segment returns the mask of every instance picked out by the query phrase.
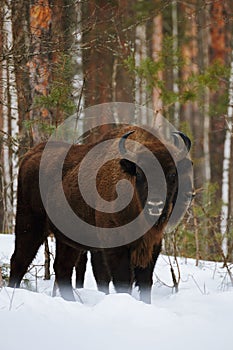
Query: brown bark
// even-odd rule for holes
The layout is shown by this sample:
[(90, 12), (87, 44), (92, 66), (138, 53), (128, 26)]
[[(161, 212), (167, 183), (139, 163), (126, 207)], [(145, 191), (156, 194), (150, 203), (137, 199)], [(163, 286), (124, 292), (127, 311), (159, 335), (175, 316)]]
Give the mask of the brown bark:
[(225, 28), (226, 24), (225, 19), (226, 16), (225, 7), (224, 1), (218, 0), (216, 0), (212, 2), (210, 13), (211, 15), (211, 22), (210, 20), (211, 30), (210, 28), (211, 36), (210, 57), (212, 61), (216, 61), (217, 60), (223, 63), (225, 62), (226, 52), (226, 33)]
[(13, 49), (13, 55), (15, 74), (17, 95), (18, 105), (18, 114), (19, 136), (20, 143), (19, 146), (19, 154), (20, 158), (33, 144), (32, 136), (29, 130), (24, 127), (24, 122), (30, 119), (30, 112), (32, 105), (32, 100), (30, 88), (29, 74), (29, 70), (27, 64), (29, 57), (30, 53), (29, 48), (30, 37), (29, 20), (29, 2), (27, 1), (15, 0), (17, 1), (12, 2), (12, 19)]
[(85, 29), (83, 39), (85, 48), (83, 58), (85, 82), (85, 105), (89, 106), (101, 103), (112, 101), (112, 91), (111, 87), (112, 81), (113, 66), (112, 41), (110, 37), (112, 30), (112, 24), (111, 20), (113, 15), (114, 8), (106, 1), (99, 1), (91, 0), (85, 4), (84, 12), (85, 16)]
[(44, 257), (45, 255), (44, 272), (44, 279), (46, 280), (50, 280), (51, 275), (50, 272), (50, 254), (48, 242), (48, 238), (46, 238), (45, 241), (44, 246), (45, 244)]
[[(221, 198), (222, 175), (223, 163), (224, 142), (225, 136), (225, 118), (215, 112), (217, 104), (221, 103), (221, 98), (224, 92), (225, 87), (224, 84), (221, 84), (217, 92), (211, 94), (211, 103), (213, 106), (213, 114), (212, 112), (210, 127), (211, 127), (210, 134), (210, 141), (211, 163), (211, 181), (218, 184), (218, 188), (216, 194), (216, 198)], [(211, 6), (210, 15), (210, 32), (211, 36), (210, 51), (210, 63), (217, 61), (224, 64), (226, 57), (226, 33), (225, 26), (226, 24), (224, 20), (225, 16), (225, 8), (224, 1), (214, 1)]]
[(112, 87), (114, 91), (115, 96), (114, 101), (121, 102), (134, 102), (134, 80), (130, 74), (123, 61), (128, 58), (134, 52), (135, 32), (135, 27), (133, 22), (135, 14), (133, 9), (134, 1), (132, 0), (129, 1), (125, 0), (118, 0), (118, 8), (116, 14), (114, 14), (114, 22), (116, 34), (117, 41), (115, 50), (114, 54), (114, 58), (116, 65), (116, 78), (115, 83), (116, 85)]
[[(134, 99), (134, 87), (133, 82), (129, 74), (124, 65), (124, 61), (131, 52), (132, 46), (134, 42), (134, 29), (126, 30), (131, 24), (131, 18), (133, 1), (128, 1), (122, 0), (109, 2), (107, 1), (98, 1), (92, 0), (83, 5), (83, 21), (84, 25), (83, 42), (84, 49), (83, 52), (83, 63), (85, 83), (85, 107), (102, 103), (117, 101), (132, 102)], [(98, 132), (102, 133), (107, 131), (109, 127), (107, 125), (103, 125)], [(108, 124), (107, 118), (103, 117), (102, 124)], [(90, 139), (94, 141), (95, 137), (93, 134)]]
[[(182, 50), (182, 56), (185, 63), (182, 69), (181, 76), (182, 74), (182, 80), (185, 81), (193, 74), (199, 74), (198, 61), (198, 55), (202, 54), (199, 52), (198, 41), (198, 34), (196, 18), (196, 7), (191, 6), (187, 3), (182, 3), (179, 9), (182, 16), (182, 21), (184, 21), (184, 25), (183, 30), (184, 39), (181, 50)], [(195, 135), (195, 141), (193, 145), (193, 158), (195, 166), (194, 169), (195, 187), (198, 188), (202, 187), (204, 182), (204, 172), (203, 143), (203, 116), (200, 111), (198, 104), (198, 102), (186, 102), (182, 107), (181, 119), (181, 123), (185, 122), (190, 129), (193, 135)]]
[[(30, 46), (30, 55), (27, 64), (30, 76), (30, 86), (33, 103), (35, 100), (36, 96), (47, 96), (49, 89), (49, 83), (51, 79), (50, 54), (51, 32), (51, 9), (48, 0), (33, 0), (29, 8), (30, 22), (29, 26), (30, 28), (30, 35), (31, 39)], [(44, 121), (49, 123), (51, 120), (51, 111), (43, 107), (38, 107), (30, 110), (30, 119), (37, 121)], [(42, 136), (39, 131), (38, 123), (34, 123), (32, 129), (32, 134), (34, 142), (36, 143), (40, 141)]]
[[(111, 11), (110, 12), (111, 6), (102, 1), (98, 3), (98, 7), (95, 0), (91, 0), (82, 5), (83, 36), (82, 40), (83, 46), (83, 72), (85, 83), (84, 87), (85, 107), (87, 107), (98, 104), (111, 101), (112, 100), (111, 81), (113, 70), (113, 58), (109, 46), (107, 28), (111, 25), (109, 24)], [(86, 138), (86, 142), (94, 141), (99, 135), (92, 133)], [(98, 134), (105, 131), (107, 127), (103, 126), (98, 130)], [(107, 123), (106, 117), (103, 122)]]
[(29, 49), (28, 45), (29, 39), (29, 7), (27, 1), (16, 0), (12, 4), (12, 24), (13, 32), (14, 50), (13, 52), (15, 69), (16, 79), (16, 85), (18, 94), (19, 116), (19, 125), (20, 133), (22, 130), (22, 122), (27, 119), (29, 119), (29, 112), (31, 104), (31, 99), (29, 87), (29, 73), (28, 69), (27, 64), (29, 53)]
[[(219, 88), (217, 92), (211, 93), (210, 98), (210, 102), (212, 107), (212, 111), (210, 121), (210, 150), (211, 182), (217, 184), (216, 193), (215, 191), (216, 204), (220, 202), (222, 191), (222, 180), (223, 166), (225, 131), (225, 119), (223, 115), (219, 113), (217, 107), (222, 104), (221, 100), (226, 88), (225, 83), (220, 83)], [(218, 62), (224, 64), (226, 57), (226, 24), (224, 19), (225, 17), (225, 1), (215, 1), (211, 3), (210, 14), (210, 63)], [(215, 230), (211, 229), (209, 247), (210, 254), (215, 254), (219, 249), (215, 241), (214, 236), (216, 232), (220, 232), (220, 225), (221, 213), (219, 207), (219, 211), (216, 215), (216, 219), (214, 220)]]
[[(159, 54), (162, 50), (163, 30), (163, 19), (161, 14), (158, 14), (153, 20), (153, 24), (152, 43), (152, 57), (154, 61), (158, 61)], [(162, 102), (160, 94), (161, 92), (158, 88), (154, 88), (153, 91), (153, 109), (156, 111), (161, 111), (162, 107)], [(162, 80), (162, 72), (160, 72), (158, 77)]]
[[(51, 50), (51, 72), (50, 70), (52, 83), (58, 82), (62, 85), (72, 84), (71, 80), (71, 76), (67, 76), (63, 77), (64, 73), (62, 66), (65, 65), (65, 62), (71, 55), (72, 44), (74, 43), (74, 33), (76, 19), (75, 16), (75, 9), (74, 2), (70, 2), (69, 0), (50, 0), (51, 12), (51, 44), (50, 42)], [(56, 108), (51, 109), (52, 117), (52, 121), (55, 126), (60, 125), (64, 120), (66, 116), (59, 103), (58, 103)], [(76, 57), (76, 53), (74, 50), (74, 54)]]

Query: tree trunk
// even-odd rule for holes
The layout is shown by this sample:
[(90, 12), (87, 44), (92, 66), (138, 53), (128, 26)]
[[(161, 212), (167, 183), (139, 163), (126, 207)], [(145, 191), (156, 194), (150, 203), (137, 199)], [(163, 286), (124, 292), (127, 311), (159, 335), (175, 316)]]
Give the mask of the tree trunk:
[[(211, 102), (215, 107), (212, 113), (210, 126), (211, 128), (210, 141), (211, 163), (211, 181), (218, 184), (218, 189), (216, 194), (216, 198), (221, 198), (222, 176), (224, 143), (225, 137), (225, 120), (223, 116), (218, 113), (214, 113), (218, 104), (221, 103), (220, 99), (221, 99), (225, 85), (220, 85), (218, 91), (211, 94)], [(224, 2), (216, 1), (212, 3), (210, 11), (211, 16), (210, 21), (211, 28), (210, 29), (211, 36), (210, 49), (210, 64), (217, 61), (224, 64), (226, 56), (226, 40), (225, 33), (224, 10)]]
[[(51, 80), (51, 67), (50, 60), (51, 50), (50, 46), (51, 42), (51, 21), (52, 11), (48, 0), (35, 0), (31, 2), (30, 9), (30, 35), (31, 39), (30, 44), (30, 55), (27, 64), (29, 70), (31, 95), (33, 104), (38, 96), (47, 96), (49, 92), (49, 84)], [(49, 109), (42, 107), (39, 107), (30, 109), (30, 119), (33, 121), (32, 126), (32, 135), (34, 143), (40, 142), (43, 137), (43, 132), (41, 135), (39, 124), (44, 122), (49, 124), (52, 123), (52, 117), (51, 112)]]
[(31, 147), (33, 143), (32, 134), (30, 128), (26, 128), (25, 122), (30, 119), (30, 112), (32, 105), (32, 98), (30, 89), (29, 72), (28, 64), (30, 53), (30, 29), (29, 8), (30, 2), (28, 1), (16, 0), (12, 2), (12, 24), (14, 47), (13, 54), (15, 75), (16, 77), (16, 84), (18, 104), (18, 109), (19, 119), (18, 123), (19, 131), (19, 157), (21, 158), (24, 153)]
[[(3, 185), (2, 162), (2, 158), (3, 140), (3, 136), (2, 132), (3, 128), (3, 105), (4, 104), (0, 103), (0, 161), (1, 159), (0, 168), (0, 234), (3, 230), (4, 211), (3, 202), (3, 188), (2, 183)], [(3, 28), (4, 12), (4, 8), (1, 0), (0, 7), (0, 52), (3, 52), (4, 43), (3, 40)], [(3, 101), (3, 87), (1, 83), (0, 86), (0, 101)], [(3, 72), (2, 59), (1, 57), (0, 68), (0, 77), (3, 77)]]
[(5, 55), (2, 61), (1, 73), (2, 73), (1, 79), (2, 83), (2, 101), (3, 105), (2, 110), (2, 133), (3, 137), (1, 157), (2, 169), (2, 180), (3, 202), (4, 213), (3, 226), (3, 232), (12, 233), (14, 228), (15, 207), (16, 193), (17, 163), (18, 165), (17, 148), (15, 138), (18, 132), (18, 128), (17, 124), (18, 120), (18, 105), (16, 89), (16, 83), (14, 70), (13, 57), (11, 51), (13, 45), (12, 24), (11, 20), (12, 16), (11, 6), (5, 5), (3, 8), (4, 13), (3, 24), (3, 42), (5, 51)]
[(99, 1), (91, 0), (84, 4), (83, 5), (83, 22), (85, 23), (85, 27), (83, 30), (83, 45), (85, 49), (84, 52), (83, 59), (84, 75), (86, 83), (85, 84), (85, 107), (101, 103), (112, 101), (112, 87), (113, 61), (113, 56), (112, 52), (113, 48), (112, 41), (110, 37), (110, 28), (112, 31), (112, 18), (114, 10), (109, 2), (105, 1)]
[[(147, 55), (147, 48), (146, 43), (147, 33), (147, 29), (146, 24), (138, 24), (136, 28), (135, 50), (135, 64), (136, 68), (140, 66), (141, 62), (146, 59)], [(136, 93), (135, 100), (138, 105), (146, 106), (147, 104), (147, 92), (146, 87), (147, 83), (145, 78), (142, 78), (137, 76), (135, 82), (136, 89)], [(145, 118), (145, 123), (147, 117), (146, 115), (142, 117)]]
[[(232, 125), (233, 113), (233, 61), (231, 63), (230, 83), (229, 86), (229, 104), (226, 122), (227, 127), (226, 132), (224, 144), (224, 157), (223, 162), (222, 185), (222, 197), (221, 220), (220, 227), (223, 240), (222, 247), (223, 252), (225, 256), (227, 256), (228, 250), (228, 247), (231, 251), (232, 239), (229, 235), (231, 226), (230, 224), (231, 214), (231, 199), (230, 197), (232, 188), (231, 187), (230, 175), (232, 175), (232, 170), (230, 173), (230, 168), (233, 166), (232, 161), (232, 135), (233, 129)], [(233, 60), (233, 52), (232, 53), (232, 60)]]
[[(112, 20), (113, 12), (117, 9), (112, 7), (112, 4), (106, 1), (99, 1), (91, 0), (83, 4), (83, 17), (82, 21), (83, 25), (83, 69), (85, 82), (84, 91), (85, 107), (113, 101), (113, 92), (112, 88), (113, 66), (114, 62), (113, 53), (113, 41), (110, 33), (113, 31), (113, 24)], [(107, 117), (103, 117), (102, 121), (103, 125), (99, 128), (99, 133), (106, 132), (110, 128), (106, 125), (108, 122)], [(88, 137), (85, 142), (94, 142), (97, 136), (95, 132)]]
[[(183, 33), (182, 48), (181, 46), (183, 61), (184, 59), (184, 65), (181, 73), (183, 81), (187, 81), (192, 74), (199, 74), (198, 63), (198, 54), (201, 55), (201, 49), (199, 52), (198, 41), (198, 35), (197, 24), (195, 15), (196, 3), (191, 6), (187, 3), (187, 4), (182, 3), (180, 6), (180, 12), (182, 15), (182, 23), (184, 20), (184, 25), (182, 29)], [(193, 152), (195, 165), (194, 169), (195, 187), (198, 188), (202, 187), (205, 181), (204, 176), (203, 147), (203, 116), (197, 102), (188, 102), (182, 106), (181, 121), (186, 128), (191, 131), (191, 134), (195, 136), (195, 141), (193, 145)], [(203, 68), (203, 62), (201, 66)]]
[(46, 280), (50, 280), (50, 254), (48, 242), (48, 238), (46, 238), (45, 242), (44, 246), (45, 245), (44, 255), (45, 257), (45, 265), (44, 263), (45, 267), (44, 278)]
[[(73, 77), (72, 66), (73, 62), (69, 59), (76, 54), (75, 50), (71, 52), (72, 48), (75, 48), (74, 44), (75, 42), (73, 33), (75, 28), (76, 20), (76, 11), (74, 2), (66, 0), (50, 0), (51, 14), (51, 41), (49, 45), (50, 47), (50, 79), (52, 84), (59, 84), (64, 87), (64, 91), (67, 85), (71, 86)], [(56, 127), (62, 123), (67, 116), (66, 112), (59, 103), (59, 100), (56, 107), (51, 108), (52, 120), (52, 124), (56, 126)], [(71, 71), (66, 73), (66, 69)]]
[(135, 102), (135, 93), (134, 78), (130, 75), (129, 71), (125, 66), (124, 60), (131, 56), (135, 49), (135, 31), (134, 20), (135, 12), (133, 8), (134, 6), (134, 0), (118, 0), (118, 6), (116, 14), (113, 11), (113, 16), (115, 23), (115, 27), (117, 42), (113, 55), (114, 57), (114, 63), (116, 71), (115, 74), (115, 82), (113, 78), (113, 101), (120, 102)]
[[(153, 20), (152, 44), (152, 57), (155, 62), (159, 59), (159, 55), (162, 50), (163, 30), (163, 22), (162, 15), (158, 14)], [(153, 102), (153, 110), (156, 112), (160, 112), (162, 109), (163, 105), (161, 97), (161, 93), (160, 89), (157, 87), (153, 89), (153, 98), (152, 96)], [(160, 72), (158, 78), (162, 80), (162, 72)]]
[[(172, 29), (173, 47), (173, 51), (174, 59), (173, 57), (174, 62), (173, 73), (173, 92), (178, 95), (179, 94), (178, 77), (179, 73), (177, 68), (178, 56), (177, 58), (178, 44), (178, 5), (177, 0), (173, 0), (172, 3)], [(174, 127), (179, 128), (179, 122), (180, 103), (177, 101), (174, 106)]]
[[(214, 108), (211, 112), (210, 125), (210, 152), (211, 156), (210, 160), (211, 172), (211, 183), (217, 184), (215, 195), (216, 204), (220, 209), (221, 204), (220, 201), (222, 194), (222, 182), (223, 166), (225, 133), (225, 119), (223, 115), (224, 113), (219, 112), (223, 97), (224, 91), (226, 87), (224, 82), (220, 83), (218, 92), (211, 93), (210, 98), (211, 104)], [(225, 17), (225, 2), (219, 1), (215, 1), (211, 3), (210, 12), (210, 64), (217, 62), (224, 64), (226, 57), (226, 24), (224, 19)], [(210, 242), (213, 242), (210, 246), (210, 253), (213, 254), (219, 252), (219, 247), (214, 244), (214, 238), (215, 233), (212, 233), (210, 237)], [(216, 232), (220, 232), (221, 208), (216, 214), (216, 219), (214, 223)]]
[(229, 173), (229, 201), (228, 220), (228, 239), (227, 243), (228, 255), (230, 261), (233, 262), (233, 161), (232, 157), (233, 153), (233, 132), (231, 135), (231, 149), (230, 151), (231, 155)]
[[(122, 0), (112, 2), (91, 0), (83, 4), (82, 11), (83, 16), (82, 20), (83, 26), (82, 47), (83, 45), (83, 68), (85, 83), (84, 91), (85, 99), (85, 107), (108, 102), (134, 102), (134, 83), (124, 65), (124, 61), (132, 52), (134, 48), (134, 28), (131, 26), (133, 7), (134, 2)], [(99, 133), (105, 132), (109, 129), (107, 117), (103, 116), (102, 123), (104, 124), (99, 129)], [(94, 141), (97, 135), (93, 133), (85, 142)]]

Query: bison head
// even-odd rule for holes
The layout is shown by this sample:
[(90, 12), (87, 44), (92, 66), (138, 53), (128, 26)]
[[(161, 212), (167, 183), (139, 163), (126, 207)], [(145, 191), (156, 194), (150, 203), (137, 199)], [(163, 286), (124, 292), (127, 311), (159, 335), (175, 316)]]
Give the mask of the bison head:
[[(125, 149), (126, 139), (135, 131), (130, 131), (123, 135), (119, 143), (119, 148), (121, 155), (125, 157), (119, 161), (124, 172), (128, 173), (135, 178), (135, 185), (142, 208), (145, 208), (146, 218), (148, 221), (152, 221), (157, 225), (166, 221), (171, 217), (170, 224), (174, 227), (179, 221), (186, 211), (192, 199), (193, 194), (192, 187), (192, 164), (187, 155), (191, 147), (191, 141), (186, 135), (180, 132), (173, 133), (174, 145), (168, 145), (155, 136), (153, 142), (143, 143), (151, 152), (145, 152), (145, 149), (139, 146), (134, 152)], [(152, 161), (151, 155), (157, 159), (159, 166), (153, 179), (153, 188), (148, 189), (147, 175), (152, 173), (151, 167)]]

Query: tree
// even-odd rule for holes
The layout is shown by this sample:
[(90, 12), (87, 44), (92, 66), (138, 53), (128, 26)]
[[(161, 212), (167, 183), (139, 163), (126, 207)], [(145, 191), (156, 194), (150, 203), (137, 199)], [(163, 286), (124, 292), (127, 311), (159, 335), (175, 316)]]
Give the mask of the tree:
[[(1, 161), (0, 168), (0, 232), (2, 232), (3, 228), (4, 213), (3, 202), (3, 189), (2, 184), (3, 180), (2, 167), (2, 163)], [(3, 6), (1, 6), (0, 9), (0, 50), (2, 53), (3, 49), (3, 18), (4, 20)], [(2, 104), (3, 98), (3, 87), (1, 83), (0, 85), (0, 130), (3, 130), (3, 102)], [(1, 132), (0, 137), (0, 157), (2, 161), (3, 136)], [(3, 72), (2, 71), (2, 61), (0, 64), (0, 76), (2, 77)]]
[(29, 68), (28, 64), (30, 53), (30, 11), (29, 2), (24, 0), (24, 1), (17, 0), (12, 2), (12, 24), (13, 40), (14, 44), (12, 53), (14, 61), (14, 67), (16, 80), (16, 84), (18, 104), (18, 111), (19, 143), (19, 156), (21, 157), (28, 149), (33, 144), (33, 140), (31, 130), (27, 130), (24, 123), (30, 119), (30, 112), (32, 105), (32, 98), (30, 90), (30, 85)]
[(1, 93), (0, 91), (1, 99), (1, 122), (2, 126), (1, 131), (0, 147), (1, 151), (1, 184), (2, 196), (3, 218), (2, 228), (4, 232), (12, 232), (14, 224), (15, 208), (15, 192), (16, 188), (17, 166), (18, 161), (16, 151), (16, 137), (18, 130), (17, 124), (18, 118), (18, 104), (16, 90), (16, 83), (12, 53), (13, 41), (11, 15), (12, 17), (12, 10), (11, 5), (6, 2), (2, 5), (1, 14), (2, 19), (1, 36), (2, 59), (0, 61), (1, 69), (0, 67), (1, 77)]
[[(223, 183), (222, 182), (223, 164), (224, 152), (225, 126), (225, 119), (223, 116), (227, 110), (224, 104), (226, 93), (226, 84), (222, 81), (219, 86), (218, 90), (211, 93), (210, 98), (211, 102), (210, 117), (210, 151), (211, 155), (210, 162), (210, 166), (211, 182), (217, 184), (216, 189), (216, 201), (221, 198), (222, 188)], [(226, 60), (226, 24), (224, 19), (226, 7), (225, 9), (226, 3), (219, 1), (214, 1), (210, 7), (210, 45), (209, 50), (210, 63), (217, 63), (223, 64)], [(221, 232), (220, 231), (221, 207), (219, 203), (219, 208), (216, 217), (215, 227), (217, 232)], [(210, 230), (212, 244), (210, 246), (210, 252), (214, 253), (219, 250), (212, 236), (214, 235)]]
[[(226, 86), (224, 82), (222, 82), (219, 87), (218, 91), (213, 92), (210, 97), (212, 105), (210, 123), (210, 141), (211, 163), (210, 161), (211, 169), (211, 181), (214, 183), (218, 183), (217, 198), (221, 197), (222, 176), (223, 158), (223, 149), (225, 134), (225, 120), (223, 116), (227, 110), (223, 105), (224, 94), (226, 90)], [(210, 48), (210, 63), (215, 62), (219, 62), (223, 64), (226, 60), (226, 34), (224, 17), (225, 15), (225, 4), (221, 1), (215, 1), (211, 4), (210, 11)]]
[[(108, 2), (110, 1), (98, 1), (92, 0), (83, 4), (82, 13), (82, 29), (83, 35), (82, 39), (83, 51), (83, 70), (85, 82), (84, 92), (85, 96), (85, 106), (88, 107), (96, 104), (108, 102), (134, 102), (134, 83), (125, 65), (124, 61), (134, 50), (134, 23), (132, 22), (133, 6), (133, 1), (127, 1), (123, 0)], [(102, 125), (100, 132), (106, 131), (108, 127)], [(95, 135), (92, 135), (92, 140), (94, 140)], [(105, 120), (106, 124), (109, 122)]]

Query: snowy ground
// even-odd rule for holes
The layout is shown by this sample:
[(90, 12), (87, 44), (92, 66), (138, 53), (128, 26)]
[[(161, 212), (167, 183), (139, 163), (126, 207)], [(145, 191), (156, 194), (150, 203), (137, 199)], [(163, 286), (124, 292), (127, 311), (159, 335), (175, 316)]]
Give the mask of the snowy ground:
[[(172, 285), (170, 270), (167, 257), (161, 255), (155, 269), (154, 284), (152, 295), (152, 305), (147, 305), (137, 300), (137, 291), (134, 291), (134, 297), (124, 294), (115, 294), (112, 286), (112, 294), (107, 296), (97, 291), (90, 264), (86, 274), (85, 288), (77, 291), (77, 302), (67, 302), (59, 297), (52, 298), (51, 293), (54, 281), (45, 281), (39, 277), (35, 280), (35, 275), (43, 275), (43, 271), (39, 265), (28, 276), (31, 280), (31, 287), (38, 290), (37, 293), (23, 289), (14, 290), (4, 287), (0, 290), (0, 331), (1, 337), (0, 346), (2, 350), (29, 349), (38, 350), (57, 349), (82, 349), (86, 350), (103, 349), (120, 350), (129, 349), (138, 350), (148, 349), (169, 350), (173, 349), (186, 350), (233, 349), (232, 325), (233, 313), (233, 288), (230, 283), (226, 270), (219, 264), (207, 262), (201, 262), (199, 267), (195, 267), (195, 261), (180, 259), (181, 279), (177, 295), (168, 285)], [(7, 263), (12, 253), (14, 244), (14, 237), (10, 235), (0, 235), (0, 264)], [(33, 263), (40, 265), (43, 261), (43, 249), (41, 249)], [(53, 252), (54, 244), (50, 243)]]

